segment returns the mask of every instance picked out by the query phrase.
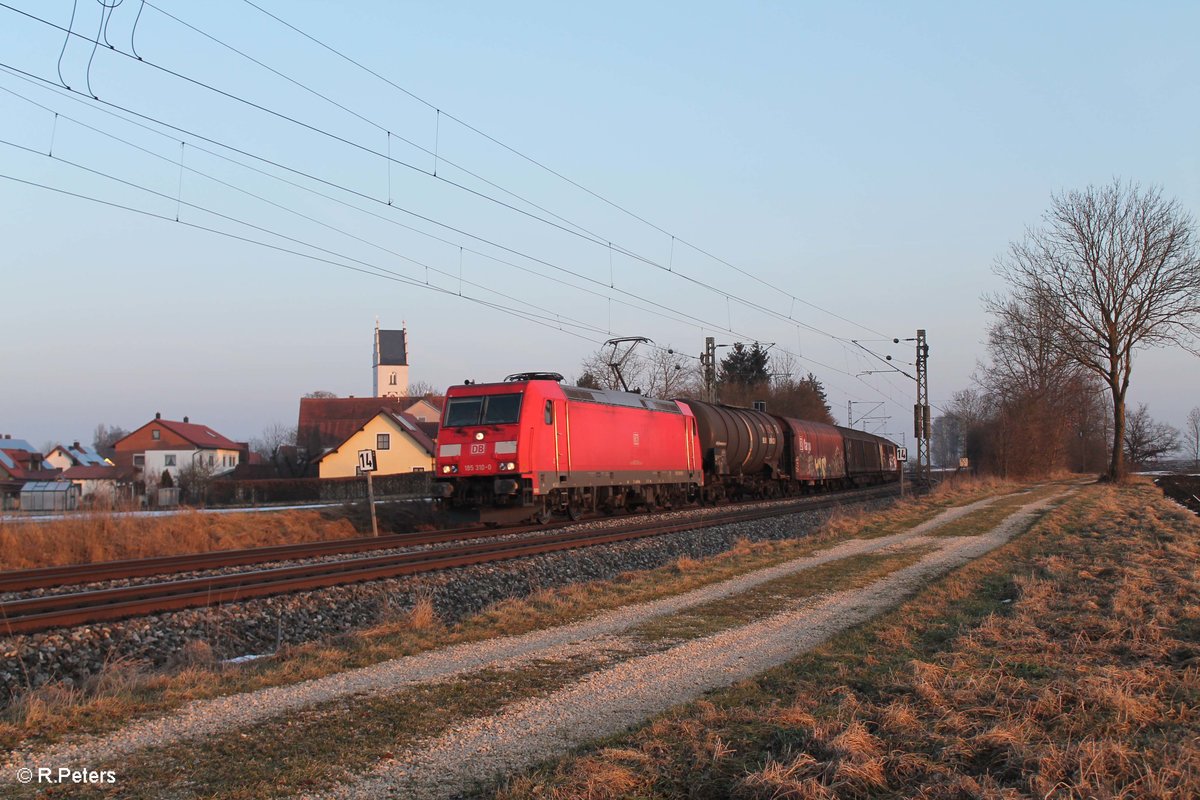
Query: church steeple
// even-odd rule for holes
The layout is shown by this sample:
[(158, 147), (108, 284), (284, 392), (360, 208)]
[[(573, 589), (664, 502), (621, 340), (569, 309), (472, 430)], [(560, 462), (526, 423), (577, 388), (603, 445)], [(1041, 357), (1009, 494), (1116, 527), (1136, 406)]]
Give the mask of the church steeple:
[(374, 334), (373, 363), (373, 394), (377, 397), (393, 396), (398, 397), (406, 396), (408, 384), (407, 336), (406, 325), (400, 330), (381, 330), (377, 317)]

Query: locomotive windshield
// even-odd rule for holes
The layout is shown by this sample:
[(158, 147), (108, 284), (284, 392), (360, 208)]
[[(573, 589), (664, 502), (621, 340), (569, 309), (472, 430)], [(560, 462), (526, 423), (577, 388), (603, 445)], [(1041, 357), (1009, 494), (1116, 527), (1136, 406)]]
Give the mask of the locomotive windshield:
[(488, 396), (483, 419), (484, 424), (512, 424), (519, 421), (522, 394), (506, 394)]
[(445, 426), (450, 427), (459, 427), (483, 424), (491, 425), (512, 424), (518, 422), (521, 403), (521, 394), (505, 394), (499, 395), (452, 398), (447, 405)]

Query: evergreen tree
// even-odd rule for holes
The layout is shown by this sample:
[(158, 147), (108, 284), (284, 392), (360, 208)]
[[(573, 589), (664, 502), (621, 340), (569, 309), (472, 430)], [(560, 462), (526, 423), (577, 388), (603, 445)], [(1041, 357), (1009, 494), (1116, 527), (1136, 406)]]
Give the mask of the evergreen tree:
[(720, 375), (719, 379), (722, 384), (729, 384), (746, 387), (764, 385), (770, 380), (769, 359), (766, 350), (756, 341), (750, 348), (740, 342), (734, 344), (727, 355), (720, 361)]

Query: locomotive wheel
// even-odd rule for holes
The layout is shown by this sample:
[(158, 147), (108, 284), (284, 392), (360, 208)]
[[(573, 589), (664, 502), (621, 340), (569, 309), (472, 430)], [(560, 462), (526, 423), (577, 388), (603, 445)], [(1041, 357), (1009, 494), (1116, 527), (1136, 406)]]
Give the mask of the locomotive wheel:
[(567, 506), (567, 516), (572, 521), (578, 521), (583, 515), (582, 510), (579, 505), (575, 503), (572, 503)]

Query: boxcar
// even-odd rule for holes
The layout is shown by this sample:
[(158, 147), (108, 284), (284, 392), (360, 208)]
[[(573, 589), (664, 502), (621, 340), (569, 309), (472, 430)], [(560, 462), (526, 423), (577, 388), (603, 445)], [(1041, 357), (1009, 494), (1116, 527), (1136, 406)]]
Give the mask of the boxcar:
[(822, 423), (786, 418), (781, 418), (787, 426), (786, 458), (791, 480), (797, 481), (806, 489), (816, 487), (829, 488), (844, 485), (847, 477), (846, 459), (843, 435), (835, 426)]

